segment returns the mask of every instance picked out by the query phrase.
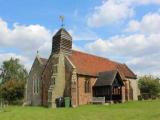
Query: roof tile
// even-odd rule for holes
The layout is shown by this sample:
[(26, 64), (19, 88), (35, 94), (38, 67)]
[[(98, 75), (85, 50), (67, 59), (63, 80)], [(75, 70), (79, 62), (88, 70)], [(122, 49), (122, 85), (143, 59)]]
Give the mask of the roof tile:
[(69, 57), (69, 58), (76, 67), (78, 74), (81, 74), (94, 76), (98, 76), (98, 73), (106, 71), (117, 70), (119, 71), (122, 76), (124, 75), (125, 77), (130, 78), (136, 78), (136, 76), (127, 66), (127, 65), (112, 61), (106, 58), (100, 57), (86, 53), (81, 52), (73, 50), (72, 49), (72, 53)]

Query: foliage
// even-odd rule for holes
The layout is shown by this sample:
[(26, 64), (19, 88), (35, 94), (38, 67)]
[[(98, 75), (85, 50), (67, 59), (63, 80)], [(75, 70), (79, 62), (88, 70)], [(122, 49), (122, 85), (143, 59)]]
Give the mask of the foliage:
[(24, 92), (24, 90), (26, 79), (27, 81), (28, 74), (26, 70), (23, 65), (22, 66), (19, 62), (19, 59), (15, 59), (11, 58), (10, 60), (6, 61), (3, 62), (2, 67), (2, 71), (3, 71), (1, 75), (2, 83), (0, 85), (0, 91), (1, 95), (4, 100), (10, 102), (8, 103), (13, 103), (15, 101), (22, 99), (24, 95), (23, 96)]
[(152, 76), (151, 75), (149, 76), (144, 76), (140, 77), (139, 82), (139, 87), (142, 94), (145, 94), (143, 93), (148, 94), (149, 94), (151, 98), (152, 97), (154, 96), (155, 97), (159, 95), (160, 91), (160, 84), (158, 80)]
[(3, 73), (1, 77), (2, 77), (2, 81), (3, 83), (7, 81), (8, 80), (24, 80), (24, 82), (27, 78), (28, 74), (26, 69), (23, 68), (25, 67), (18, 62), (20, 62), (19, 59), (17, 59), (11, 58), (10, 60), (6, 61), (4, 61), (2, 67)]
[(113, 104), (108, 106), (106, 105), (87, 105), (81, 106), (77, 108), (65, 108), (55, 109), (51, 108), (35, 107), (29, 107), (15, 106), (11, 106), (6, 109), (6, 112), (4, 112), (0, 113), (0, 120), (160, 120), (160, 101), (156, 100), (151, 100), (153, 101), (144, 101), (130, 102), (122, 104)]
[(15, 101), (19, 100), (23, 98), (24, 88), (24, 82), (22, 81), (13, 80), (9, 80), (7, 81), (3, 84), (2, 85), (0, 90), (3, 98), (9, 102), (9, 103), (13, 103)]

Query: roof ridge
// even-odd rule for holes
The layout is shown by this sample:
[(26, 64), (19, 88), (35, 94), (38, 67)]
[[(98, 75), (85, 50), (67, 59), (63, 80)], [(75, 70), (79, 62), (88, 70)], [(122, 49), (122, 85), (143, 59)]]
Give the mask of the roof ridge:
[(99, 56), (89, 53), (83, 52), (84, 51), (73, 50), (72, 48), (72, 51), (78, 52), (84, 54), (96, 57), (103, 59), (108, 60), (111, 62), (115, 62), (114, 63), (123, 65), (125, 63), (121, 63), (110, 59), (105, 57)]
[(125, 63), (124, 65), (133, 75), (137, 76)]

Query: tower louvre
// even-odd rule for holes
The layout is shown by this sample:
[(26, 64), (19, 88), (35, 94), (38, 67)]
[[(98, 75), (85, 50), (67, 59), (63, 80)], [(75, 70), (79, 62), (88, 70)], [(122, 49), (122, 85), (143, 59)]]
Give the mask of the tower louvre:
[(52, 54), (55, 54), (60, 52), (64, 52), (66, 54), (70, 54), (71, 53), (72, 45), (72, 38), (70, 34), (63, 28), (62, 28), (53, 36), (52, 43)]

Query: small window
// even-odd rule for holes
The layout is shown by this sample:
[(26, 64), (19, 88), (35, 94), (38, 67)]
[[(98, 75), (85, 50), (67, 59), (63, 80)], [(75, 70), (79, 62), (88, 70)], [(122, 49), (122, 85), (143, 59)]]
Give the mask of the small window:
[(90, 78), (85, 78), (84, 89), (85, 87), (85, 93), (90, 93), (91, 91)]
[(39, 79), (37, 79), (37, 82), (36, 85), (37, 83), (36, 90), (37, 95), (39, 92)]
[(39, 80), (38, 79), (34, 79), (33, 82), (33, 92), (34, 94), (38, 94), (39, 92)]
[(35, 84), (36, 86), (35, 80), (34, 78), (33, 83), (33, 93), (35, 94), (36, 93), (36, 89)]

